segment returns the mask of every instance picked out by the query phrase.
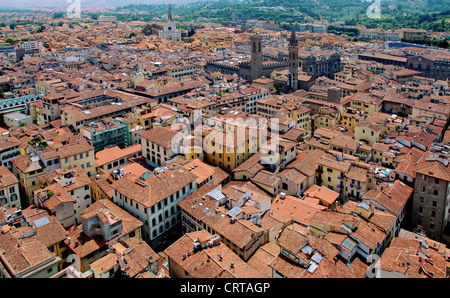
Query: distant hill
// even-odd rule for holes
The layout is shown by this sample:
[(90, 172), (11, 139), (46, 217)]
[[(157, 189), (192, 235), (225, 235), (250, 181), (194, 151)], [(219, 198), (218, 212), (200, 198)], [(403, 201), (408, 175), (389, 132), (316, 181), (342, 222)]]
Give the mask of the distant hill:
[[(289, 24), (298, 23), (306, 23), (319, 21), (331, 24), (354, 26), (362, 25), (371, 28), (396, 29), (404, 27), (422, 29), (441, 32), (450, 31), (450, 0), (381, 0), (381, 19), (375, 19), (368, 14), (368, 8), (376, 3), (370, 0), (220, 0), (191, 3), (184, 5), (178, 5), (171, 10), (178, 16), (177, 21), (193, 21), (203, 18), (219, 23), (234, 20), (243, 25), (247, 20), (256, 20), (274, 22), (290, 28)], [(154, 12), (155, 6), (139, 4), (141, 5), (125, 5), (118, 9)]]

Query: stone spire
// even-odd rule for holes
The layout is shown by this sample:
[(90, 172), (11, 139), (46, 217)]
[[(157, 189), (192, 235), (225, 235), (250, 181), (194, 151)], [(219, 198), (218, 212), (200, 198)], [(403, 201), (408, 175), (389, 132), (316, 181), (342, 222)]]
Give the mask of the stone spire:
[(168, 20), (171, 21), (172, 21), (172, 16), (171, 7), (169, 3), (168, 17)]
[(298, 43), (296, 35), (295, 28), (296, 27), (292, 26), (290, 40), (290, 46), (293, 47), (297, 47)]

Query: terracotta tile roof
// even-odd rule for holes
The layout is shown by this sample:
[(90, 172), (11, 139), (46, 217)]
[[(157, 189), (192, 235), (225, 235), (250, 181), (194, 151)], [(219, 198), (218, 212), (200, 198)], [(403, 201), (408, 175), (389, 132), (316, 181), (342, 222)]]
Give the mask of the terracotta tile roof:
[(24, 272), (34, 267), (38, 267), (57, 259), (55, 255), (48, 250), (45, 244), (44, 244), (34, 235), (28, 236), (18, 241), (18, 236), (27, 235), (27, 233), (21, 233), (20, 230), (25, 228), (27, 232), (31, 232), (30, 227), (18, 228), (14, 234), (12, 230), (5, 233), (0, 233), (0, 249), (2, 252), (0, 258), (10, 272), (12, 272), (15, 276)]
[(73, 199), (61, 185), (57, 183), (50, 185), (45, 188), (41, 190), (35, 192), (39, 192), (43, 191), (49, 193), (47, 192), (51, 192), (53, 193), (47, 200), (43, 201), (43, 204), (48, 210), (53, 211), (54, 209), (62, 204), (71, 203), (75, 203), (76, 201), (77, 200)]
[(300, 185), (309, 178), (307, 177), (295, 169), (285, 169), (277, 174), (278, 177), (288, 179), (286, 180), (294, 182), (296, 185)]
[(2, 166), (4, 165), (0, 166), (0, 184), (2, 188), (10, 186), (19, 182), (15, 175), (9, 170), (4, 166)]
[(215, 168), (203, 162), (199, 159), (196, 159), (191, 161), (187, 160), (180, 160), (167, 164), (167, 167), (171, 167), (180, 164), (181, 167), (186, 170), (189, 171), (198, 177), (196, 181), (197, 184), (200, 184), (210, 177), (214, 175), (216, 173)]
[(11, 160), (11, 163), (19, 170), (23, 173), (27, 173), (33, 171), (39, 170), (44, 168), (44, 166), (40, 159), (35, 161), (30, 159), (32, 158), (28, 155), (21, 155)]
[(169, 149), (171, 148), (172, 142), (176, 140), (175, 138), (176, 136), (179, 132), (175, 130), (173, 130), (169, 127), (162, 127), (158, 126), (158, 127), (138, 133), (141, 137), (164, 148)]
[[(179, 207), (196, 219), (204, 223), (236, 246), (242, 249), (252, 241), (253, 241), (253, 235), (263, 231), (261, 228), (245, 220), (238, 219), (233, 223), (230, 222), (230, 216), (223, 213), (218, 210), (218, 204), (216, 200), (209, 197), (205, 194), (218, 187), (215, 185), (210, 185), (206, 184), (198, 190), (180, 202)], [(205, 200), (201, 199), (204, 195)]]
[(386, 248), (377, 264), (381, 270), (389, 272), (396, 272), (411, 278), (420, 278), (424, 277), (433, 278), (444, 278), (447, 274), (447, 262), (445, 257), (430, 249), (420, 244), (418, 239), (408, 239), (399, 237), (395, 237), (392, 242), (390, 247)]
[(263, 274), (266, 279), (271, 277), (270, 267), (267, 265), (280, 253), (280, 247), (272, 242), (268, 242), (260, 247), (252, 256), (248, 259), (247, 264)]
[(253, 182), (256, 183), (258, 183), (271, 187), (275, 187), (280, 183), (281, 179), (269, 171), (261, 170), (255, 176), (249, 179)]
[(20, 145), (21, 143), (17, 138), (13, 137), (1, 137), (0, 140), (0, 151), (8, 149), (13, 148)]
[(135, 183), (137, 179), (131, 175), (127, 174), (123, 177), (113, 182), (111, 186), (113, 189), (125, 196), (129, 199), (138, 202), (144, 206), (149, 207), (168, 197), (198, 179), (196, 175), (183, 169), (169, 169), (164, 172), (159, 174), (153, 173), (151, 177), (147, 178), (144, 182), (141, 178), (139, 184)]
[(253, 175), (255, 175), (264, 168), (264, 166), (260, 164), (261, 158), (261, 151), (258, 151), (258, 152), (254, 154), (248, 159), (241, 164), (232, 171), (233, 172), (247, 171), (248, 172)]
[[(140, 220), (131, 215), (111, 201), (106, 199), (96, 201), (96, 202), (81, 213), (82, 217), (98, 214), (100, 216), (99, 220), (101, 220), (102, 211), (108, 210), (122, 220), (122, 232), (119, 237), (126, 235), (142, 226), (143, 224)], [(82, 225), (78, 225), (68, 231), (68, 239), (65, 240), (65, 244), (76, 254), (81, 258), (82, 258), (106, 245), (107, 243), (101, 235), (97, 235), (89, 237), (84, 233)]]
[(296, 155), (296, 159), (289, 164), (286, 168), (294, 168), (304, 175), (310, 177), (316, 174), (317, 166), (318, 161), (322, 159), (322, 158), (326, 153), (321, 150), (315, 149), (303, 151)]
[[(439, 155), (436, 156), (436, 153), (426, 152), (420, 159), (414, 169), (414, 172), (417, 173), (427, 175), (447, 181), (450, 181), (450, 170), (449, 172), (450, 167), (445, 165), (444, 163), (439, 161)], [(441, 159), (448, 162), (448, 157), (445, 156)]]
[(434, 250), (443, 256), (447, 256), (449, 252), (449, 250), (444, 243), (439, 242), (429, 238), (404, 229), (400, 229), (400, 231), (398, 237), (400, 238), (409, 239), (420, 240), (427, 244), (429, 248)]
[(230, 249), (220, 241), (218, 244), (197, 251), (193, 251), (194, 241), (198, 239), (203, 239), (207, 240), (214, 236), (204, 230), (185, 234), (164, 251), (170, 259), (186, 271), (194, 278), (259, 278), (264, 277), (264, 274), (258, 271), (246, 263)]
[(122, 149), (120, 147), (116, 146), (115, 146), (98, 151), (95, 155), (96, 161), (95, 159), (96, 167), (100, 167), (103, 165), (130, 155), (141, 152), (141, 144), (134, 144), (129, 146)]
[(339, 171), (345, 173), (350, 169), (351, 165), (350, 163), (342, 162), (335, 159), (334, 156), (326, 155), (325, 154), (322, 158), (317, 161), (317, 164), (322, 166), (328, 168), (334, 169)]
[(269, 265), (270, 268), (279, 272), (284, 276), (287, 278), (298, 278), (307, 270), (296, 263), (288, 259), (280, 254), (275, 258), (273, 260)]
[(158, 262), (158, 268), (162, 267), (161, 257), (154, 251), (151, 248), (146, 242), (139, 239), (133, 238), (128, 238), (119, 243), (113, 245), (113, 247), (117, 252), (121, 252), (115, 248), (120, 245), (125, 249), (130, 249), (131, 247), (131, 252), (126, 253), (122, 251), (121, 254), (122, 259), (124, 259), (124, 255), (128, 256), (124, 262), (128, 265), (128, 268), (124, 269), (125, 272), (128, 276), (133, 277), (135, 276), (150, 264), (150, 262)]
[(393, 182), (384, 182), (379, 185), (379, 190), (369, 190), (362, 198), (363, 201), (373, 201), (383, 206), (390, 212), (396, 216), (398, 216), (405, 207), (414, 190), (413, 188), (405, 184), (399, 180)]
[(317, 212), (326, 210), (326, 207), (313, 204), (292, 196), (287, 196), (283, 199), (278, 195), (272, 203), (271, 209), (275, 212), (281, 213), (306, 226), (308, 226), (311, 220)]
[(305, 195), (305, 199), (307, 198), (306, 197), (311, 198), (315, 198), (319, 200), (321, 202), (325, 202), (330, 205), (334, 203), (337, 199), (339, 197), (339, 193), (336, 192), (324, 186), (318, 186), (314, 184), (303, 193), (303, 195)]
[[(29, 224), (36, 229), (36, 238), (43, 243), (46, 247), (50, 247), (65, 240), (67, 235), (68, 234), (64, 228), (54, 216), (48, 214), (46, 210), (38, 209), (37, 210), (35, 206), (31, 206), (21, 211)], [(48, 219), (49, 223), (37, 227), (34, 223), (35, 221), (44, 217)]]
[[(362, 221), (358, 218), (349, 214), (327, 211), (319, 211), (312, 216), (310, 220), (310, 226), (316, 226), (316, 223), (322, 228), (324, 232), (328, 232), (336, 228), (341, 228), (343, 233), (350, 234), (352, 229), (354, 229)], [(342, 226), (345, 225), (349, 229), (342, 228)]]
[(91, 269), (99, 273), (97, 274), (102, 274), (111, 269), (119, 263), (118, 260), (117, 256), (115, 253), (111, 253), (93, 262), (89, 265)]

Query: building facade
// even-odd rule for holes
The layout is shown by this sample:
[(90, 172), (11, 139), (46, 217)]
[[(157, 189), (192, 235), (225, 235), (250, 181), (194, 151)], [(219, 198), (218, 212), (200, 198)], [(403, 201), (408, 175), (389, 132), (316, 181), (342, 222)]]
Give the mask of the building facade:
[(173, 21), (173, 18), (170, 5), (169, 3), (168, 20), (164, 25), (163, 28), (159, 32), (159, 37), (171, 40), (172, 41), (180, 41), (181, 39), (181, 31), (177, 29), (176, 30), (176, 25)]

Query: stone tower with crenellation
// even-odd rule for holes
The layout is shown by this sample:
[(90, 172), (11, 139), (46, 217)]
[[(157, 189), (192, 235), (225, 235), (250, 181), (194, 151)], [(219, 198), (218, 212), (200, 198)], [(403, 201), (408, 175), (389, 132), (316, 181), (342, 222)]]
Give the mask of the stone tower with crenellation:
[(289, 42), (289, 67), (290, 79), (289, 86), (292, 91), (296, 91), (298, 88), (298, 70), (299, 66), (298, 53), (298, 43), (296, 35), (295, 29), (296, 28), (292, 27), (291, 34)]
[(258, 35), (253, 35), (250, 37), (251, 45), (251, 81), (252, 81), (261, 77), (262, 75), (262, 64), (263, 60), (262, 45), (262, 36)]

